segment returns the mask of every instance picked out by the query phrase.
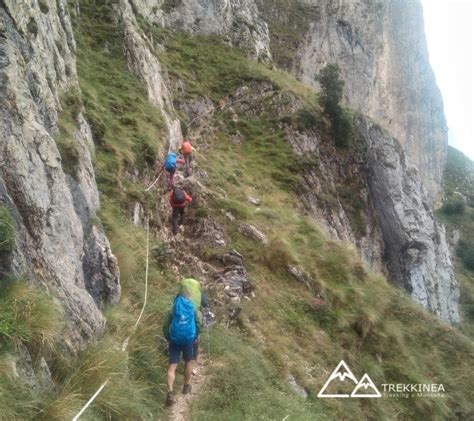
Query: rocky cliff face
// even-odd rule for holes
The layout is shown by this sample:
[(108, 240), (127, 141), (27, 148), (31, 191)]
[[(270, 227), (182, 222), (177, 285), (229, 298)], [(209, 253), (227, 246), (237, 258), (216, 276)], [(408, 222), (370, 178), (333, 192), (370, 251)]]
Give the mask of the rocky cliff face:
[(65, 343), (72, 351), (78, 350), (102, 332), (105, 321), (100, 309), (104, 304), (117, 302), (120, 295), (119, 272), (116, 260), (101, 227), (94, 218), (99, 208), (99, 199), (91, 157), (94, 147), (89, 126), (79, 111), (75, 137), (78, 158), (76, 175), (72, 176), (63, 172), (61, 156), (54, 138), (58, 130), (58, 115), (61, 110), (60, 93), (78, 88), (75, 63), (75, 43), (66, 1), (49, 2), (3, 1), (0, 8), (0, 78), (1, 82), (0, 131), (0, 200), (11, 212), (15, 221), (17, 236), (16, 246), (10, 259), (2, 264), (4, 272), (12, 272), (40, 284), (60, 300), (66, 311), (68, 326)]
[(417, 169), (410, 164), (409, 158), (403, 151), (398, 141), (371, 121), (361, 118), (355, 120), (360, 142), (366, 149), (367, 184), (376, 213), (377, 219), (385, 241), (385, 259), (391, 280), (408, 291), (413, 299), (447, 322), (455, 324), (460, 323), (458, 306), (459, 296), (459, 289), (454, 277), (448, 244), (444, 227), (435, 220)]
[[(388, 1), (300, 1), (300, 12), (281, 13), (282, 4), (295, 9), (290, 3), (259, 0), (260, 7), (268, 12), (274, 21), (269, 36), (280, 35), (284, 24), (292, 24), (302, 29), (292, 44), (280, 36), (281, 41), (273, 43), (274, 56), (281, 57), (282, 64), (308, 84), (318, 87), (314, 75), (327, 63), (339, 63), (345, 83), (345, 98), (348, 105), (373, 119), (387, 129), (400, 143), (412, 162), (418, 169), (427, 191), (430, 204), (438, 201), (447, 151), (447, 129), (443, 109), (442, 99), (430, 66), (424, 31), (422, 7), (419, 1), (392, 0)], [(282, 60), (289, 55), (292, 60)], [(285, 48), (285, 57), (280, 53)]]
[(215, 34), (231, 45), (246, 50), (252, 57), (268, 61), (271, 57), (269, 46), (270, 40), (268, 26), (260, 13), (255, 0), (213, 0), (209, 1), (193, 0), (187, 1), (165, 0), (149, 0), (145, 1), (129, 0), (135, 12), (153, 24), (189, 31), (194, 34), (201, 34), (206, 35)]
[[(302, 192), (307, 206), (313, 217), (335, 237), (354, 244), (362, 257), (372, 268), (386, 272), (391, 281), (409, 292), (413, 299), (447, 322), (453, 324), (459, 324), (459, 290), (454, 275), (444, 227), (436, 221), (428, 201), (428, 197), (418, 171), (397, 140), (370, 119), (360, 116), (355, 119), (353, 145), (347, 155), (340, 155), (317, 128), (302, 129), (292, 124), (283, 124), (286, 138), (301, 161), (303, 184)], [(238, 114), (258, 115), (269, 111), (275, 115), (288, 115), (304, 108), (303, 102), (289, 92), (274, 92), (271, 84), (256, 83), (239, 89), (232, 97), (237, 103), (233, 110)]]

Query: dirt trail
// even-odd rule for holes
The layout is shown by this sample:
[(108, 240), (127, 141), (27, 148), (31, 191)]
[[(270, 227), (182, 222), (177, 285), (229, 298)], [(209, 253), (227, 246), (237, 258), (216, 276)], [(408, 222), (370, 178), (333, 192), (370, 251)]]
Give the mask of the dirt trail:
[(206, 357), (200, 354), (194, 368), (194, 373), (192, 379), (192, 394), (182, 395), (181, 390), (176, 389), (175, 397), (176, 401), (174, 405), (169, 409), (168, 420), (171, 421), (189, 421), (189, 417), (190, 407), (193, 400), (198, 398), (205, 381), (206, 361)]

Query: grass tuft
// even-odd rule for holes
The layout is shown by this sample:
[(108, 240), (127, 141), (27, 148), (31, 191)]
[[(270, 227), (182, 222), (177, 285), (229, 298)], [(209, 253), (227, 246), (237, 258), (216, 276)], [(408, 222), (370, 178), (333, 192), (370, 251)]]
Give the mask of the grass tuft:
[(16, 234), (14, 222), (10, 212), (4, 205), (0, 204), (0, 260), (2, 255), (6, 255), (12, 251), (15, 245), (16, 239)]

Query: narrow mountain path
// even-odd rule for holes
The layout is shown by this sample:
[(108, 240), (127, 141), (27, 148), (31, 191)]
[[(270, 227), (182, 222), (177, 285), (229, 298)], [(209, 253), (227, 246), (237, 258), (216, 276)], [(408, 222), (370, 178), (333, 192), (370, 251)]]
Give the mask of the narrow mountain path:
[(199, 399), (200, 394), (203, 392), (203, 387), (206, 377), (207, 362), (207, 357), (201, 354), (196, 361), (193, 372), (192, 381), (192, 393), (185, 395), (181, 393), (181, 389), (176, 389), (176, 393), (175, 397), (176, 401), (174, 405), (169, 410), (168, 421), (186, 421), (190, 420), (190, 413), (191, 405), (194, 400)]

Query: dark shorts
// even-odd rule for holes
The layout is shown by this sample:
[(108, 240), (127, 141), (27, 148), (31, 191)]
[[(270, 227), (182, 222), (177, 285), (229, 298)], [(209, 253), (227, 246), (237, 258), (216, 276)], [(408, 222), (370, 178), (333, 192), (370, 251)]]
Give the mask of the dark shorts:
[(177, 345), (170, 342), (169, 345), (169, 364), (176, 364), (180, 362), (181, 353), (183, 354), (183, 358), (186, 363), (194, 359), (194, 351), (195, 347), (194, 342), (186, 345)]

